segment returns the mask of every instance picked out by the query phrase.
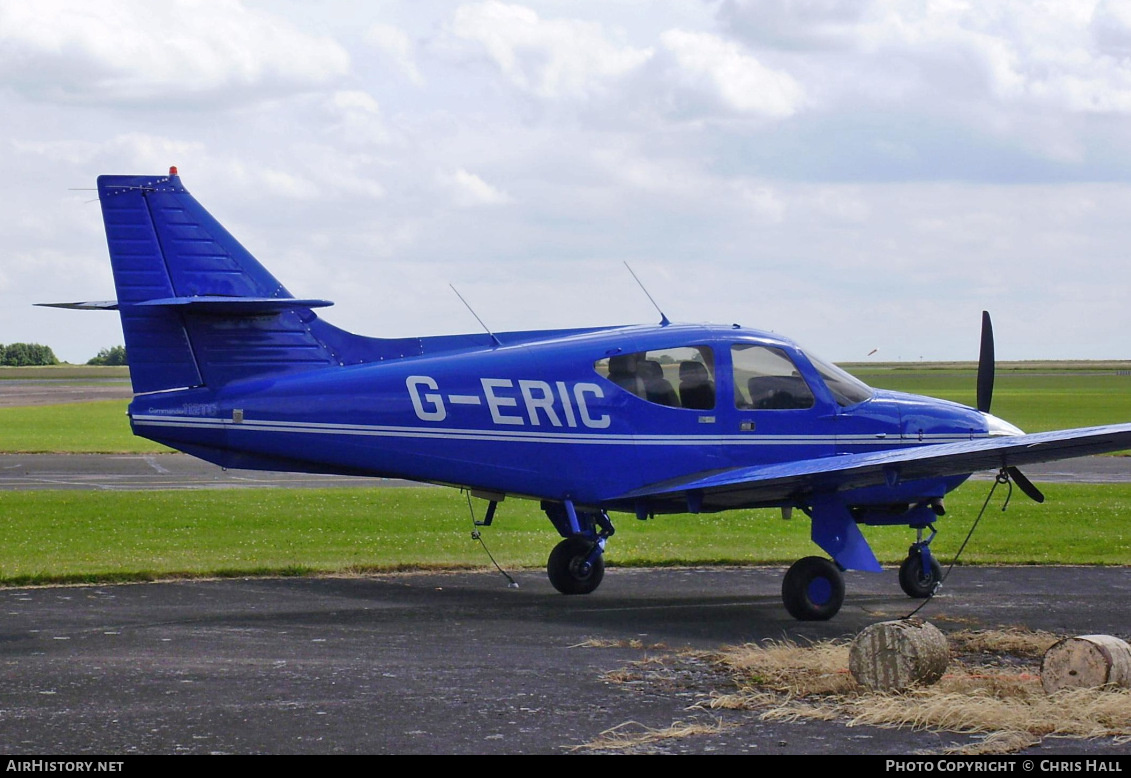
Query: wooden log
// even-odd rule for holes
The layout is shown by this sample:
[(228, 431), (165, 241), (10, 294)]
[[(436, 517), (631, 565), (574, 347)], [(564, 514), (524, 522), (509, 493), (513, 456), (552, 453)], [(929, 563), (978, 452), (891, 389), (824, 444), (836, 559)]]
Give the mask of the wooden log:
[(1044, 690), (1049, 694), (1068, 689), (1097, 688), (1110, 685), (1125, 688), (1131, 688), (1131, 646), (1121, 639), (1107, 635), (1086, 635), (1067, 638), (1056, 643), (1045, 652), (1041, 666), (1041, 680)]
[(871, 689), (887, 691), (898, 691), (917, 685), (931, 685), (943, 676), (950, 659), (949, 647), (945, 635), (930, 623), (916, 618), (871, 624), (855, 638), (850, 648), (849, 667), (851, 673), (858, 683)]

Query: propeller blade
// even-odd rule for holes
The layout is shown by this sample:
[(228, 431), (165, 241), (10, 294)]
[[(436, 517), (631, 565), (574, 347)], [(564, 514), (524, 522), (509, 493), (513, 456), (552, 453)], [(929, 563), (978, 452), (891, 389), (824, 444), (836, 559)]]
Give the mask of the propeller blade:
[(1037, 503), (1043, 503), (1045, 498), (1042, 492), (1025, 476), (1015, 467), (1011, 466), (1006, 468), (1010, 477), (1021, 491)]
[(994, 341), (991, 320), (988, 312), (983, 310), (980, 349), (977, 379), (977, 410), (984, 412), (989, 412), (992, 401), (995, 367)]

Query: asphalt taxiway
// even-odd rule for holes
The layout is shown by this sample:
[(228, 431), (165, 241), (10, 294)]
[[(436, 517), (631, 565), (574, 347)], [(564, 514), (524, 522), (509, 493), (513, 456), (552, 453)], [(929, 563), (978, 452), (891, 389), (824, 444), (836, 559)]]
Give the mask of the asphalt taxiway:
[[(977, 736), (848, 725), (848, 721), (767, 722), (753, 712), (709, 710), (710, 694), (732, 688), (710, 661), (686, 652), (767, 639), (805, 641), (852, 636), (871, 623), (905, 616), (915, 603), (900, 594), (894, 570), (876, 574), (849, 573), (845, 608), (830, 622), (798, 623), (786, 615), (779, 598), (782, 568), (611, 569), (599, 591), (582, 598), (554, 593), (541, 570), (519, 572), (517, 590), (495, 572), (389, 574), (366, 577), (218, 580), (127, 585), (19, 588), (0, 591), (3, 620), (0, 629), (0, 741), (9, 755), (230, 753), (513, 754), (585, 753), (602, 732), (619, 727), (623, 731), (662, 730), (677, 722), (727, 726), (719, 732), (667, 739), (637, 747), (652, 753), (803, 754), (910, 754), (972, 744)], [(957, 568), (940, 595), (919, 614), (946, 631), (1022, 625), (1067, 635), (1101, 633), (1128, 638), (1131, 578), (1125, 568)], [(1128, 746), (1110, 739), (1076, 740), (1048, 738), (1022, 754), (1127, 754)]]
[(253, 488), (281, 487), (298, 488), (331, 487), (402, 486), (410, 483), (396, 479), (242, 470), (228, 470), (184, 454), (0, 454), (0, 490), (66, 490), (70, 489), (123, 490)]
[[(226, 470), (186, 454), (0, 454), (0, 490), (76, 489), (118, 490), (228, 488), (404, 486), (410, 482), (393, 479), (241, 470)], [(1032, 480), (1040, 482), (1070, 481), (1088, 483), (1110, 483), (1131, 482), (1131, 457), (1097, 456), (1026, 466), (1024, 471)], [(992, 479), (993, 473), (979, 473), (974, 478)]]

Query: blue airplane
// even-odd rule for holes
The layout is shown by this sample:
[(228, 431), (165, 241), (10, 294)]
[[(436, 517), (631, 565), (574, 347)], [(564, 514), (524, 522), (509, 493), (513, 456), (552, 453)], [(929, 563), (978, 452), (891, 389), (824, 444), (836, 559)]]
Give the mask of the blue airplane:
[(128, 410), (133, 433), (227, 468), (393, 477), (458, 487), (489, 502), (483, 523), (489, 525), (505, 496), (537, 500), (562, 539), (548, 556), (547, 573), (554, 588), (565, 594), (589, 594), (602, 582), (606, 544), (614, 532), (610, 511), (638, 517), (757, 508), (799, 509), (811, 519), (811, 540), (831, 558), (808, 556), (791, 565), (783, 580), (783, 604), (797, 620), (829, 620), (844, 603), (843, 570), (881, 570), (860, 525), (906, 525), (917, 533), (898, 578), (910, 597), (928, 598), (941, 580), (941, 567), (929, 549), (945, 495), (977, 471), (996, 470), (1036, 500), (1044, 497), (1016, 468), (1027, 464), (1131, 448), (1131, 424), (1028, 434), (989, 414), (994, 376), (993, 335), (984, 313), (976, 409), (936, 399), (874, 389), (784, 337), (744, 327), (670, 324), (511, 332), (387, 339), (359, 336), (333, 326), (314, 313), (330, 301), (295, 298), (190, 195), (173, 167), (167, 176), (100, 176), (98, 187), (117, 295), (114, 302), (55, 304), (61, 307), (117, 310), (121, 318), (135, 396)]

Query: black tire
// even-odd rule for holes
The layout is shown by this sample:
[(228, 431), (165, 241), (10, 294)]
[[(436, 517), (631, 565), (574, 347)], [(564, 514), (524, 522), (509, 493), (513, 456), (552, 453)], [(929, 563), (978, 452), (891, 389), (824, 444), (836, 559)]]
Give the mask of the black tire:
[(830, 619), (839, 611), (843, 603), (845, 591), (843, 576), (834, 563), (825, 558), (813, 556), (800, 559), (791, 566), (784, 577), (782, 587), (782, 599), (787, 610), (795, 619), (803, 621), (821, 621)]
[(925, 599), (931, 596), (942, 579), (942, 569), (940, 563), (932, 556), (929, 570), (924, 570), (921, 554), (913, 553), (902, 562), (899, 572), (899, 582), (902, 589), (909, 597), (917, 599)]
[(603, 579), (604, 569), (603, 555), (599, 554), (587, 570), (583, 568), (585, 561), (593, 549), (595, 542), (585, 538), (575, 536), (563, 540), (555, 546), (548, 559), (547, 572), (550, 582), (559, 592), (569, 595), (590, 593), (596, 589)]

